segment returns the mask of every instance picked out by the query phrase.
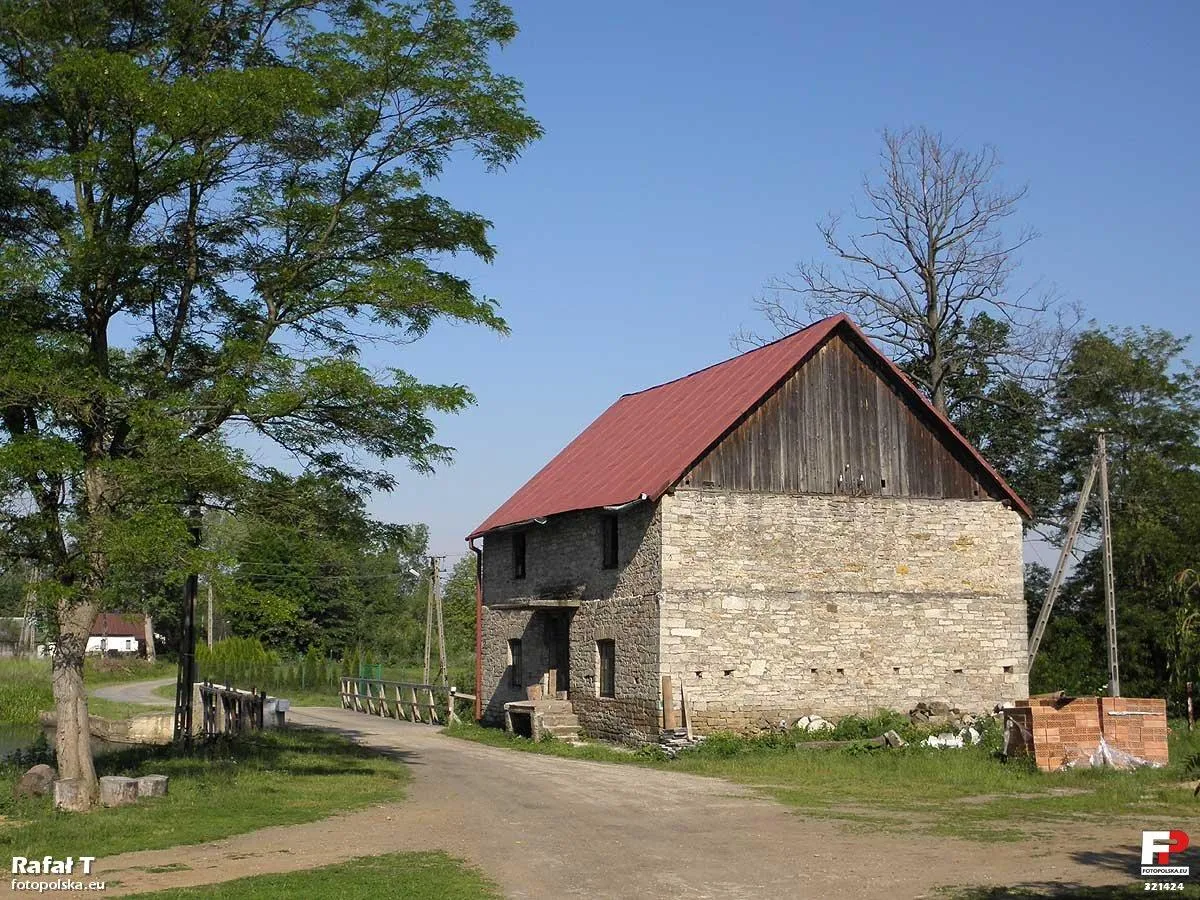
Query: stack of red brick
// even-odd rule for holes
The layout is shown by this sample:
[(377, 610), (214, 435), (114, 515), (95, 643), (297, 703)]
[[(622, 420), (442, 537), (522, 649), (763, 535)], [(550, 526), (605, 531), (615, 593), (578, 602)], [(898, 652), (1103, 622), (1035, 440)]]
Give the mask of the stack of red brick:
[(1166, 765), (1168, 760), (1168, 730), (1164, 699), (1094, 697), (1045, 697), (1017, 701), (1015, 707), (1003, 710), (1010, 756), (1033, 756), (1039, 770), (1056, 771), (1071, 763), (1086, 762), (1098, 749), (1103, 738), (1109, 749), (1119, 751), (1156, 765)]

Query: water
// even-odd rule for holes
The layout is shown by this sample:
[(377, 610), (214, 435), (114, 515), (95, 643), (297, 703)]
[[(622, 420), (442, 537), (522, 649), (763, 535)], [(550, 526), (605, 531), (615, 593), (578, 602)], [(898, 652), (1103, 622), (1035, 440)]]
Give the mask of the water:
[(42, 732), (42, 727), (35, 725), (0, 723), (0, 761), (16, 751), (29, 749)]

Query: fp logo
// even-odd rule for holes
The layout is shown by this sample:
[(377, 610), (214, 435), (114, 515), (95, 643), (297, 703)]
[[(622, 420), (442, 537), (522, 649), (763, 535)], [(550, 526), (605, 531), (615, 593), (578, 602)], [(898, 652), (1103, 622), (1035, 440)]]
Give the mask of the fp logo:
[(1180, 855), (1190, 844), (1188, 834), (1179, 830), (1170, 831), (1142, 831), (1141, 875), (1189, 875), (1189, 866), (1171, 865), (1170, 857)]

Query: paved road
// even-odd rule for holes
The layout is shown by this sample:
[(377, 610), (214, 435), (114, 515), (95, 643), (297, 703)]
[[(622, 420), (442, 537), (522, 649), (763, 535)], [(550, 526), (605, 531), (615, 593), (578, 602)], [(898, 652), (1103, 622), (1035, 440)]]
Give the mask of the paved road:
[[(941, 885), (1129, 884), (1142, 824), (1126, 823), (1088, 831), (1072, 825), (1069, 834), (1016, 844), (982, 844), (922, 835), (863, 833), (833, 821), (809, 817), (726, 782), (676, 773), (507, 751), (450, 738), (429, 727), (379, 719), (342, 709), (294, 709), (293, 722), (335, 730), (408, 762), (415, 777), (406, 800), (305, 825), (274, 828), (194, 847), (126, 854), (100, 861), (101, 876), (122, 882), (110, 895), (154, 888), (204, 884), (253, 874), (311, 868), (358, 856), (409, 850), (441, 849), (479, 866), (513, 898), (611, 897), (636, 898), (896, 898), (928, 896)], [(187, 871), (153, 872), (145, 869), (185, 863)]]
[(165, 685), (176, 683), (176, 678), (165, 678), (157, 680), (121, 683), (94, 688), (90, 691), (91, 695), (104, 699), (140, 705), (164, 707), (173, 705), (173, 701), (155, 694), (154, 690)]

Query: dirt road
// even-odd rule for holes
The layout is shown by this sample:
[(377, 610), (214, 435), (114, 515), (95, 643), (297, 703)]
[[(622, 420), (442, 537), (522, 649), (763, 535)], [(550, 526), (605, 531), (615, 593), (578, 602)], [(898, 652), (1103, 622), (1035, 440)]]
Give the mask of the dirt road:
[[(333, 729), (408, 762), (415, 777), (407, 800), (305, 825), (273, 828), (193, 847), (127, 854), (99, 861), (100, 876), (122, 882), (110, 895), (163, 887), (203, 884), (256, 874), (310, 868), (358, 856), (397, 851), (443, 849), (480, 867), (513, 898), (605, 897), (746, 898), (767, 896), (866, 899), (928, 896), (944, 885), (1130, 884), (1142, 824), (1131, 823), (1090, 829), (1072, 826), (1069, 833), (1036, 842), (984, 844), (928, 836), (864, 833), (833, 821), (809, 817), (727, 782), (668, 772), (542, 756), (487, 747), (440, 735), (432, 728), (331, 709), (294, 710), (294, 722)], [(146, 868), (186, 864), (187, 870), (149, 872)]]
[(168, 707), (173, 706), (173, 701), (153, 693), (158, 688), (175, 682), (176, 678), (167, 678), (158, 680), (120, 683), (94, 688), (89, 692), (93, 696), (108, 700), (149, 706)]

